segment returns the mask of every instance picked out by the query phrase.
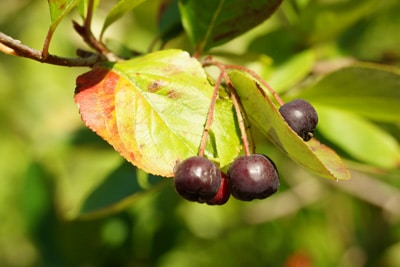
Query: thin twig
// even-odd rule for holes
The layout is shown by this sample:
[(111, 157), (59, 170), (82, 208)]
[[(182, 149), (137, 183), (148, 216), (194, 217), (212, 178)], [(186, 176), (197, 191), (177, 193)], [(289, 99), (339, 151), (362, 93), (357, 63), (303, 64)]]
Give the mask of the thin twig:
[(96, 39), (91, 30), (91, 23), (93, 15), (94, 2), (93, 0), (89, 0), (88, 3), (88, 8), (85, 20), (83, 26), (79, 25), (77, 22), (73, 21), (73, 26), (74, 28), (87, 44), (105, 57), (106, 57), (108, 61), (116, 61), (120, 60), (120, 58), (107, 48), (101, 40)]
[(106, 57), (108, 61), (116, 61), (120, 60), (120, 58), (107, 48), (103, 43), (96, 39), (90, 29), (85, 28), (85, 26), (80, 26), (77, 22), (73, 21), (73, 24), (74, 28), (77, 32), (82, 38), (85, 42), (87, 44), (105, 57)]
[(88, 30), (92, 29), (91, 28), (91, 24), (93, 15), (94, 2), (93, 0), (89, 0), (88, 2), (88, 6), (86, 16), (84, 23), (84, 28)]
[(79, 66), (87, 66), (91, 67), (95, 64), (105, 60), (101, 55), (96, 54), (92, 54), (87, 57), (69, 58), (61, 57), (49, 54), (47, 57), (43, 57), (42, 52), (31, 48), (23, 44), (19, 41), (12, 38), (4, 33), (0, 32), (0, 51), (4, 53), (9, 55), (22, 57), (29, 58), (42, 63), (45, 63), (54, 65), (74, 67)]

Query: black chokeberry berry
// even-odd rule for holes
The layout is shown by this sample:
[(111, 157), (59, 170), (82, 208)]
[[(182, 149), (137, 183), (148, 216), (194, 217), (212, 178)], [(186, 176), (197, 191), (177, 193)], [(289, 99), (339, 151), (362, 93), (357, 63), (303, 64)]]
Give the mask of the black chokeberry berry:
[(209, 201), (205, 202), (209, 205), (222, 205), (226, 203), (229, 200), (230, 196), (230, 191), (228, 178), (226, 174), (222, 172), (222, 177), (221, 184), (217, 193), (214, 197), (214, 198)]
[(234, 197), (240, 200), (249, 201), (256, 199), (264, 199), (276, 192), (280, 184), (278, 172), (274, 163), (267, 156), (259, 154), (255, 154), (247, 156), (243, 156), (236, 158), (230, 167), (229, 166), (228, 174), (231, 193)]
[(174, 184), (176, 192), (184, 198), (190, 201), (205, 202), (212, 200), (216, 196), (221, 184), (221, 172), (215, 164), (206, 158), (197, 156), (193, 156), (177, 164), (174, 170)]
[(280, 107), (279, 111), (284, 119), (293, 130), (305, 141), (307, 141), (311, 139), (318, 122), (318, 116), (316, 111), (312, 105), (308, 102), (302, 99), (296, 99), (292, 101), (284, 104)]

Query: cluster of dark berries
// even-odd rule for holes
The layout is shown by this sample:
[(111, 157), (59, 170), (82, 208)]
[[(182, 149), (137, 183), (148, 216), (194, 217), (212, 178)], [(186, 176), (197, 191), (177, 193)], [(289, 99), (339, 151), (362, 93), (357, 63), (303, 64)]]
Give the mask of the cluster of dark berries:
[[(236, 158), (229, 168), (227, 174), (223, 173), (214, 163), (206, 158), (198, 156), (191, 157), (177, 164), (174, 170), (174, 183), (176, 192), (186, 199), (192, 201), (214, 205), (221, 205), (227, 202), (231, 194), (235, 198), (245, 201), (250, 201), (254, 199), (263, 199), (269, 197), (277, 191), (280, 184), (278, 172), (274, 162), (266, 156), (261, 154), (253, 154)], [(305, 141), (311, 140), (318, 121), (318, 117), (316, 112), (312, 105), (305, 100), (297, 99), (281, 106), (279, 111), (284, 119), (293, 130)]]
[(174, 180), (175, 190), (184, 198), (190, 201), (194, 201), (211, 205), (221, 205), (227, 202), (231, 194), (236, 198), (240, 200), (249, 201), (255, 199), (263, 199), (271, 195), (276, 192), (279, 186), (279, 176), (275, 165), (267, 156), (259, 154), (238, 157), (230, 166), (227, 174), (223, 173), (215, 164), (206, 158), (197, 156), (191, 157), (179, 163), (174, 170), (175, 175)]

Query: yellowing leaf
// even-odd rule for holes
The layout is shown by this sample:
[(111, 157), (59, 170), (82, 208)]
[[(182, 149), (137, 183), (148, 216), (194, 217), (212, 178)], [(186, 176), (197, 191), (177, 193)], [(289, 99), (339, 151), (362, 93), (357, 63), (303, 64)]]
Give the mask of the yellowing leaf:
[[(149, 173), (168, 177), (173, 175), (173, 168), (177, 162), (198, 154), (201, 139), (213, 89), (200, 63), (195, 59), (190, 57), (188, 53), (178, 50), (164, 50), (126, 61), (115, 63), (110, 63), (94, 69), (78, 78), (75, 100), (78, 105), (82, 118), (86, 125), (111, 144), (122, 156), (135, 165)], [(237, 136), (232, 105), (229, 100), (224, 100), (224, 104), (216, 104), (216, 114), (211, 133), (218, 147), (207, 146), (206, 155), (222, 167), (232, 161), (240, 151), (240, 141)], [(229, 153), (220, 147), (229, 148)], [(224, 131), (220, 130), (220, 125), (224, 125)]]

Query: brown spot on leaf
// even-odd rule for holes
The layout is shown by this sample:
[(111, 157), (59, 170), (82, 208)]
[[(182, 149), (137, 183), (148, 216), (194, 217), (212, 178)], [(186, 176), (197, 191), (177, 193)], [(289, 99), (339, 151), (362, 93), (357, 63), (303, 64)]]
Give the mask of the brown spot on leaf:
[(179, 99), (181, 97), (181, 93), (173, 90), (169, 90), (171, 91), (168, 91), (167, 96), (168, 98), (175, 99)]
[(158, 80), (156, 80), (152, 82), (148, 85), (148, 91), (152, 93), (159, 91), (163, 86), (163, 82)]

